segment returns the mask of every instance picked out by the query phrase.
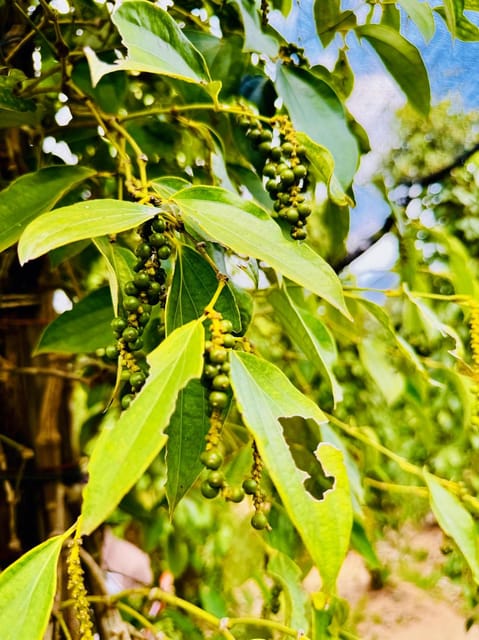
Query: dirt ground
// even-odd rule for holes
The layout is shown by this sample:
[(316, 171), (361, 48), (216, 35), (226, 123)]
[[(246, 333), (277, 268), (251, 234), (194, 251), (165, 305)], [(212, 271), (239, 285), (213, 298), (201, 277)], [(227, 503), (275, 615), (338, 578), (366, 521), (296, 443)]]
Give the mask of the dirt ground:
[(420, 531), (405, 528), (401, 533), (388, 535), (377, 547), (378, 555), (390, 571), (384, 587), (374, 591), (370, 587), (370, 577), (361, 557), (354, 552), (350, 553), (341, 572), (338, 584), (339, 592), (350, 604), (356, 633), (361, 640), (479, 640), (479, 626), (475, 625), (467, 632), (465, 628), (466, 615), (461, 589), (441, 573), (440, 568), (445, 561), (440, 549), (444, 542), (442, 533), (435, 525)]

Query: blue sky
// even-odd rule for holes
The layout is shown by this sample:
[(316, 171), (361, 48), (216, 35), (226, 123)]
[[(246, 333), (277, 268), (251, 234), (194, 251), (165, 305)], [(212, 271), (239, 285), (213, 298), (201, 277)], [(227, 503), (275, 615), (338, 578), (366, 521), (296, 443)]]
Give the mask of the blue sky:
[[(354, 186), (357, 207), (351, 211), (351, 229), (349, 245), (355, 247), (381, 226), (389, 211), (389, 207), (370, 184), (370, 177), (377, 170), (380, 155), (390, 149), (394, 142), (391, 132), (395, 112), (405, 101), (405, 97), (386, 71), (376, 54), (366, 42), (361, 43), (351, 34), (347, 39), (350, 63), (355, 73), (355, 88), (347, 106), (369, 134), (373, 152), (364, 158)], [(417, 46), (420, 51), (429, 74), (433, 104), (448, 98), (460, 109), (468, 110), (479, 109), (479, 42), (463, 42), (452, 39), (441, 17), (436, 15), (436, 32), (430, 42), (426, 43), (412, 22), (405, 22), (403, 34)], [(302, 46), (312, 63), (321, 63), (331, 69), (336, 59), (337, 47), (342, 44), (339, 37), (326, 49), (322, 48), (316, 34), (311, 0), (293, 0), (293, 7), (290, 15), (284, 20), (277, 13), (273, 20), (274, 26), (288, 38)], [(391, 237), (355, 263), (355, 270), (362, 285), (387, 286), (387, 273), (396, 260), (397, 252), (394, 241)], [(469, 18), (478, 23), (479, 13), (469, 13)], [(353, 0), (343, 0), (343, 8), (348, 8), (347, 4)]]

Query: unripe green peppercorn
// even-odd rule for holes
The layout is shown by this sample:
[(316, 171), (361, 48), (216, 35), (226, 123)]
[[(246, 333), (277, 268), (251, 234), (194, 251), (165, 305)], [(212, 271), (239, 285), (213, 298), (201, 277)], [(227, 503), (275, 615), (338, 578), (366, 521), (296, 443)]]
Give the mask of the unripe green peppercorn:
[(134, 398), (134, 396), (130, 394), (125, 394), (121, 399), (121, 406), (123, 409), (127, 409), (131, 404)]
[(216, 376), (215, 376), (212, 381), (212, 388), (216, 390), (224, 391), (228, 389), (230, 386), (230, 381), (228, 376), (224, 374), (220, 374)]
[(223, 461), (223, 457), (221, 453), (216, 449), (211, 449), (203, 452), (200, 456), (200, 460), (204, 465), (207, 468), (211, 470), (217, 470), (222, 465)]
[(130, 384), (132, 388), (136, 389), (142, 386), (145, 382), (145, 376), (141, 371), (137, 371), (137, 372), (131, 374), (129, 380)]
[(127, 341), (128, 342), (133, 341), (137, 339), (139, 335), (138, 330), (135, 328), (130, 326), (130, 327), (125, 328), (122, 334), (123, 339)]
[(223, 409), (227, 406), (228, 402), (228, 395), (221, 391), (213, 391), (209, 394), (208, 398), (210, 405), (215, 408)]
[(212, 348), (209, 352), (209, 359), (211, 363), (216, 364), (222, 364), (227, 360), (228, 354), (227, 350), (222, 348)]
[(208, 499), (212, 499), (216, 497), (219, 493), (219, 489), (211, 486), (207, 481), (204, 481), (201, 485), (201, 492), (204, 497)]
[(223, 487), (225, 482), (224, 475), (221, 471), (217, 470), (211, 470), (208, 474), (207, 481), (209, 485), (215, 488), (219, 488)]
[(135, 296), (126, 296), (123, 301), (123, 305), (126, 310), (132, 312), (136, 311), (139, 307), (140, 303), (139, 299)]
[(248, 478), (243, 481), (242, 486), (242, 487), (246, 494), (251, 495), (252, 495), (256, 494), (259, 488), (258, 482), (252, 478)]
[(229, 487), (226, 494), (226, 499), (232, 502), (236, 503), (240, 503), (244, 498), (245, 494), (242, 488), (238, 487)]
[(268, 521), (266, 515), (261, 511), (256, 511), (254, 515), (252, 516), (251, 520), (251, 524), (254, 529), (260, 530), (265, 529), (268, 525)]

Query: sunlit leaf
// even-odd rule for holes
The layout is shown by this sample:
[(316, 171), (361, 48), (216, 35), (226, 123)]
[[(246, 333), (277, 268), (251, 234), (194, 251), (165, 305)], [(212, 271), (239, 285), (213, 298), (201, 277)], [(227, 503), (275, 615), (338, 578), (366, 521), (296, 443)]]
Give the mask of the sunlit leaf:
[(144, 0), (124, 0), (113, 14), (112, 19), (117, 28), (128, 51), (128, 57), (111, 65), (99, 60), (91, 49), (86, 49), (86, 54), (90, 67), (94, 87), (105, 74), (120, 70), (155, 73), (173, 77), (190, 82), (208, 83), (210, 79), (206, 64), (202, 56), (183, 33), (177, 24), (169, 14), (158, 6)]
[(191, 379), (200, 377), (203, 366), (204, 334), (201, 322), (193, 321), (170, 334), (148, 357), (151, 368), (147, 383), (128, 409), (124, 411), (111, 429), (103, 431), (93, 451), (89, 464), (89, 481), (85, 490), (82, 511), (81, 534), (89, 534), (110, 514), (121, 499), (140, 477), (166, 443), (165, 430), (175, 409), (178, 394)]
[(298, 69), (292, 69), (282, 64), (278, 71), (275, 83), (278, 93), (282, 98), (296, 130), (303, 132), (313, 141), (329, 150), (334, 159), (335, 173), (341, 184), (345, 189), (350, 184), (357, 169), (359, 158), (357, 141), (348, 126), (344, 106), (332, 88), (325, 82), (309, 71)]
[(329, 265), (305, 243), (297, 243), (285, 237), (276, 223), (258, 206), (222, 189), (213, 187), (192, 187), (175, 194), (175, 201), (181, 208), (185, 223), (206, 238), (225, 245), (238, 253), (262, 260), (282, 274), (320, 296), (348, 316), (339, 279)]
[(96, 173), (85, 167), (65, 166), (52, 166), (22, 176), (11, 182), (7, 188), (0, 192), (0, 252), (16, 242), (27, 225), (39, 215), (49, 210), (71, 189)]
[(22, 264), (60, 246), (83, 239), (117, 233), (134, 227), (153, 217), (159, 212), (158, 208), (137, 203), (107, 199), (99, 199), (74, 204), (70, 206), (62, 207), (40, 216), (28, 225), (20, 239), (18, 249), (19, 257)]
[(285, 439), (280, 419), (296, 416), (312, 419), (319, 423), (325, 420), (324, 415), (314, 403), (298, 391), (281, 371), (270, 363), (247, 353), (231, 352), (231, 377), (234, 394), (244, 421), (254, 438), (262, 459), (288, 513), (321, 575), (325, 592), (331, 592), (348, 548), (352, 522), (352, 508), (347, 475), (341, 452), (327, 443), (320, 443), (315, 452), (318, 463), (318, 472), (334, 478), (333, 488), (325, 492), (321, 500), (314, 497), (307, 489), (308, 474), (298, 469)]
[(430, 492), (431, 508), (439, 524), (445, 533), (453, 539), (464, 556), (471, 570), (475, 582), (479, 584), (479, 559), (478, 530), (475, 522), (470, 514), (456, 496), (451, 493), (431, 474), (425, 471), (424, 476)]
[(430, 5), (426, 2), (422, 2), (419, 0), (398, 0), (398, 4), (404, 9), (409, 17), (416, 25), (420, 31), (425, 41), (429, 42), (434, 35), (435, 31), (435, 25), (433, 13)]
[[(462, 14), (456, 17), (455, 28), (455, 37), (461, 41), (470, 42), (477, 42), (479, 39), (479, 27), (474, 23), (469, 20), (466, 16)], [(447, 22), (447, 14), (444, 7), (435, 7), (435, 11)]]
[(371, 44), (394, 79), (406, 95), (410, 103), (422, 114), (426, 115), (430, 107), (430, 91), (428, 75), (423, 61), (418, 49), (394, 29), (385, 25), (368, 24), (357, 27), (355, 31), (358, 36), (365, 39)]
[(27, 552), (0, 574), (0, 625), (2, 640), (43, 640), (52, 608), (57, 582), (57, 564), (64, 540), (66, 535), (60, 535), (51, 538)]
[(234, 0), (234, 3), (238, 9), (242, 19), (245, 35), (244, 43), (243, 47), (244, 51), (256, 51), (269, 56), (273, 57), (278, 53), (279, 43), (275, 38), (270, 35), (265, 33), (261, 27), (258, 5), (247, 0)]

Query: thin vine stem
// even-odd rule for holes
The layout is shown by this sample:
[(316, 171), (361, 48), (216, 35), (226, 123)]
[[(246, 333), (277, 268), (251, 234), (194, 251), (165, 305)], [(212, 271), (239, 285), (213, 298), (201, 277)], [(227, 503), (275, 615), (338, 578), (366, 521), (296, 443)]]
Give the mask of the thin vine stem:
[(237, 618), (226, 618), (228, 627), (231, 627), (239, 625), (252, 626), (256, 626), (280, 632), (290, 637), (297, 638), (301, 638), (301, 640), (309, 640), (309, 637), (305, 635), (301, 630), (294, 629), (274, 620), (263, 619), (259, 619), (252, 617), (241, 617)]
[[(362, 432), (362, 428), (350, 425), (329, 414), (324, 412), (330, 422), (352, 437), (375, 449), (390, 459), (397, 463), (400, 468), (404, 471), (419, 478), (424, 482), (424, 469), (410, 462), (403, 457), (395, 453), (383, 445), (373, 440)], [(431, 474), (440, 484), (458, 497), (462, 501), (467, 504), (475, 511), (479, 514), (479, 499), (467, 493), (464, 493), (464, 487), (456, 482)]]

